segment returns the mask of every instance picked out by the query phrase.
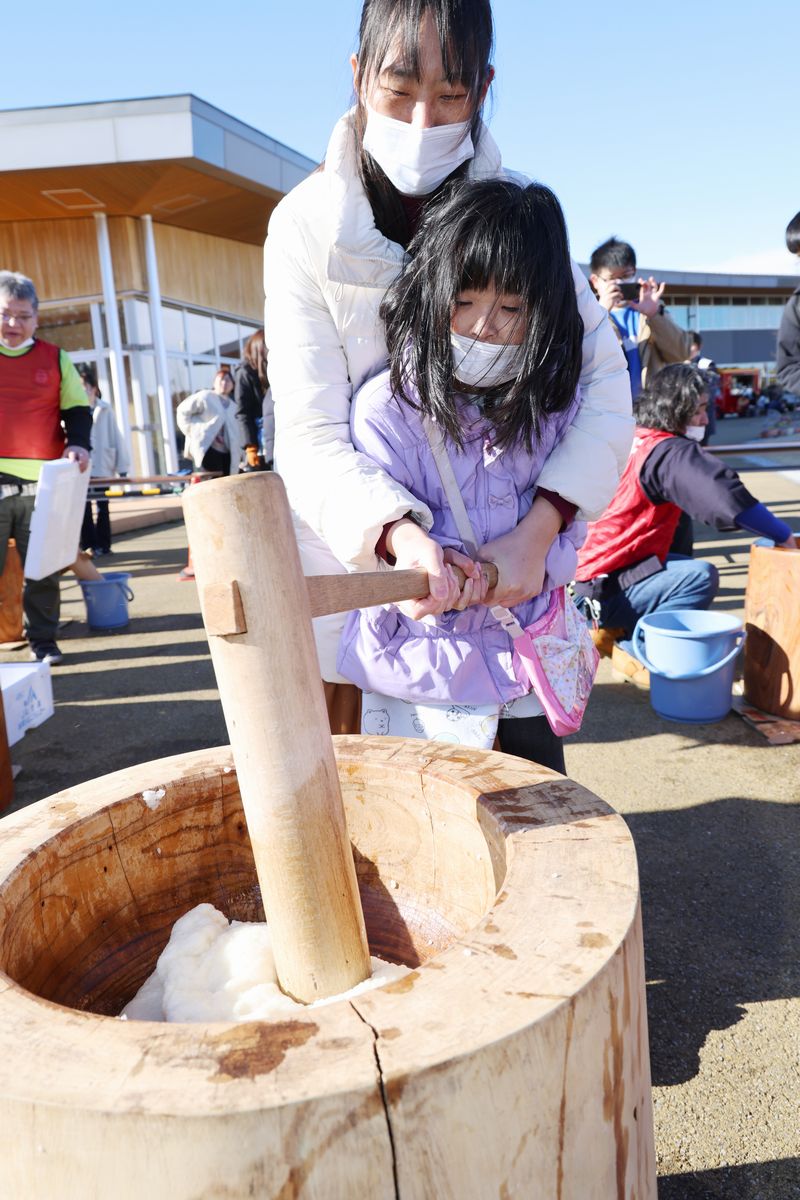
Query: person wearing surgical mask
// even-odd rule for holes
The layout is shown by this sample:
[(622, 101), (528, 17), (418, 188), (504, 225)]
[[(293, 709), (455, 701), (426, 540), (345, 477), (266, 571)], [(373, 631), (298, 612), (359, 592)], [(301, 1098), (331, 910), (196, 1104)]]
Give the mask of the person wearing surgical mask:
[(594, 643), (622, 673), (636, 680), (647, 674), (633, 656), (629, 640), (640, 617), (658, 611), (709, 608), (718, 590), (718, 572), (711, 563), (670, 552), (681, 512), (721, 530), (739, 529), (766, 538), (785, 548), (797, 548), (792, 529), (749, 493), (736, 472), (700, 446), (707, 423), (709, 375), (692, 364), (666, 365), (639, 394), (634, 409), (637, 425), (632, 451), (615, 497), (601, 519), (589, 524), (586, 540), (579, 552), (576, 591), (599, 620)]
[(601, 305), (608, 311), (612, 326), (625, 353), (634, 401), (642, 387), (666, 364), (686, 361), (690, 357), (691, 335), (680, 329), (667, 314), (663, 302), (665, 283), (658, 283), (653, 276), (646, 278), (637, 276), (635, 251), (629, 244), (612, 237), (593, 251), (590, 262), (590, 283)]
[[(547, 611), (552, 592), (573, 580), (584, 523), (567, 521), (549, 548), (541, 593), (511, 608), (495, 606), (480, 564), (473, 557), (478, 536), (487, 547), (517, 525), (535, 503), (539, 479), (550, 455), (566, 435), (580, 399), (578, 386), (582, 329), (571, 273), (566, 227), (558, 200), (547, 187), (494, 180), (453, 182), (428, 208), (409, 248), (410, 260), (382, 304), (390, 367), (366, 383), (355, 395), (350, 413), (353, 444), (431, 510), (431, 538), (441, 547), (450, 585), (445, 613), (418, 621), (413, 603), (354, 612), (346, 618), (338, 664), (341, 673), (364, 689), (364, 712), (386, 712), (394, 736), (455, 736), (460, 743), (490, 748), (497, 736), (501, 750), (565, 773), (563, 745), (550, 726), (529, 679), (520, 681), (514, 667), (511, 621), (526, 629)], [(389, 525), (378, 547), (380, 557), (392, 564), (397, 525)], [(455, 514), (453, 487), (459, 491), (467, 520)], [(453, 729), (451, 709), (455, 704), (460, 714), (457, 731)], [(466, 576), (461, 591), (452, 567)]]
[[(480, 116), (492, 81), (493, 21), (490, 0), (363, 0), (357, 52), (352, 57), (355, 105), (335, 125), (322, 166), (279, 202), (271, 217), (265, 249), (265, 324), (276, 425), (274, 465), (287, 487), (303, 569), (309, 574), (375, 570), (378, 562), (376, 548), (386, 528), (398, 568), (418, 567), (428, 572), (430, 595), (415, 603), (417, 617), (440, 614), (449, 603), (451, 587), (441, 548), (427, 533), (433, 520), (430, 508), (353, 447), (349, 423), (352, 394), (387, 365), (387, 346), (378, 309), (405, 262), (408, 246), (427, 207), (451, 180), (509, 178), (498, 149)], [(633, 437), (629, 382), (618, 340), (581, 272), (572, 264), (572, 279), (582, 325), (579, 401), (568, 432), (545, 463), (535, 504), (516, 526), (481, 548), (499, 567), (496, 603), (512, 606), (541, 593), (547, 552), (565, 521), (598, 516), (613, 495)], [(344, 616), (315, 620), (317, 648), (333, 731), (358, 732), (358, 695), (336, 668), (336, 654)]]

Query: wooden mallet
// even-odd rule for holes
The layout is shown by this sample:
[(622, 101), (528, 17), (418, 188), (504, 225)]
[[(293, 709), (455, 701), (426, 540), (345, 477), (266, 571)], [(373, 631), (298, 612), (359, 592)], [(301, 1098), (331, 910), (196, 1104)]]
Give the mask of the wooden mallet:
[(280, 987), (304, 1004), (344, 992), (370, 976), (371, 964), (311, 624), (311, 616), (427, 595), (427, 576), (422, 570), (304, 578), (282, 479), (272, 473), (228, 477), (188, 491), (184, 497), (185, 516), (203, 614), (271, 936)]

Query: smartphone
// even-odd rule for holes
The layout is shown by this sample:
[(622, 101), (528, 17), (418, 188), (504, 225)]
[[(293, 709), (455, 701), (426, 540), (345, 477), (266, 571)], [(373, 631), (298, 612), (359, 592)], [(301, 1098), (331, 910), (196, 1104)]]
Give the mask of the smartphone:
[(617, 285), (621, 293), (624, 300), (638, 302), (640, 298), (640, 286), (638, 282), (624, 282)]

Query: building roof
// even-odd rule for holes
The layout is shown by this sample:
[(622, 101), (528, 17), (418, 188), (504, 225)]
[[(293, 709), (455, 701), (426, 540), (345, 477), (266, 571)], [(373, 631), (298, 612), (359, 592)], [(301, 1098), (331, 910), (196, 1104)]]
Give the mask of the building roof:
[[(785, 274), (732, 274), (668, 270), (637, 267), (636, 275), (646, 279), (652, 275), (656, 280), (669, 284), (669, 295), (674, 295), (677, 289), (684, 293), (704, 294), (738, 292), (756, 293), (793, 292), (800, 284), (800, 279), (797, 275)], [(581, 264), (581, 268), (588, 278), (591, 269), (588, 263)]]
[(156, 221), (255, 243), (263, 241), (267, 216), (278, 199), (317, 166), (312, 160), (192, 95), (183, 95), (50, 107), (0, 111), (0, 222), (87, 216), (96, 211), (118, 216), (150, 213)]
[(719, 291), (723, 292), (733, 290), (794, 290), (800, 282), (796, 275), (763, 273), (755, 274), (728, 274), (708, 272), (678, 271), (641, 269), (637, 272), (646, 278), (652, 275), (658, 280), (671, 285), (671, 291), (678, 287), (686, 291)]

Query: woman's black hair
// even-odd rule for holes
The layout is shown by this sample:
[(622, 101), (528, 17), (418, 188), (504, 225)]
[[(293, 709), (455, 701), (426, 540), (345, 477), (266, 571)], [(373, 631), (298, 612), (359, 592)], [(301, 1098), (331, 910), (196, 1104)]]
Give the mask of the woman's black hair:
[(708, 393), (709, 387), (708, 373), (691, 364), (680, 363), (664, 366), (637, 396), (634, 405), (634, 414), (637, 424), (646, 428), (677, 434), (683, 434), (694, 415), (701, 396)]
[(98, 383), (98, 379), (95, 367), (87, 363), (80, 363), (77, 367), (77, 371), (82, 381), (97, 391), (97, 398), (102, 398)]
[[(480, 129), (481, 95), (490, 73), (493, 42), (493, 23), (490, 0), (363, 0), (357, 57), (359, 93), (356, 98), (355, 134), (359, 172), (379, 229), (387, 238), (406, 247), (410, 236), (409, 221), (399, 193), (375, 160), (362, 146), (367, 116), (363, 93), (384, 66), (389, 52), (397, 43), (400, 62), (420, 78), (419, 36), (423, 18), (429, 13), (437, 31), (446, 79), (463, 85), (472, 100), (472, 139), (476, 147)], [(454, 173), (455, 177), (463, 176), (469, 167), (465, 162)]]
[(581, 367), (583, 323), (579, 315), (563, 213), (554, 193), (539, 183), (523, 187), (508, 181), (453, 181), (442, 195), (427, 206), (420, 226), (409, 248), (411, 259), (381, 305), (390, 357), (390, 381), (394, 393), (432, 418), (462, 448), (463, 434), (455, 395), (451, 341), (451, 322), (455, 301), (463, 290), (493, 288), (499, 293), (521, 296), (525, 308), (519, 319), (524, 322), (518, 373), (512, 381), (483, 391), (485, 409), (492, 422), (498, 447), (520, 443), (530, 450), (540, 434), (542, 417), (566, 410), (575, 395)]

